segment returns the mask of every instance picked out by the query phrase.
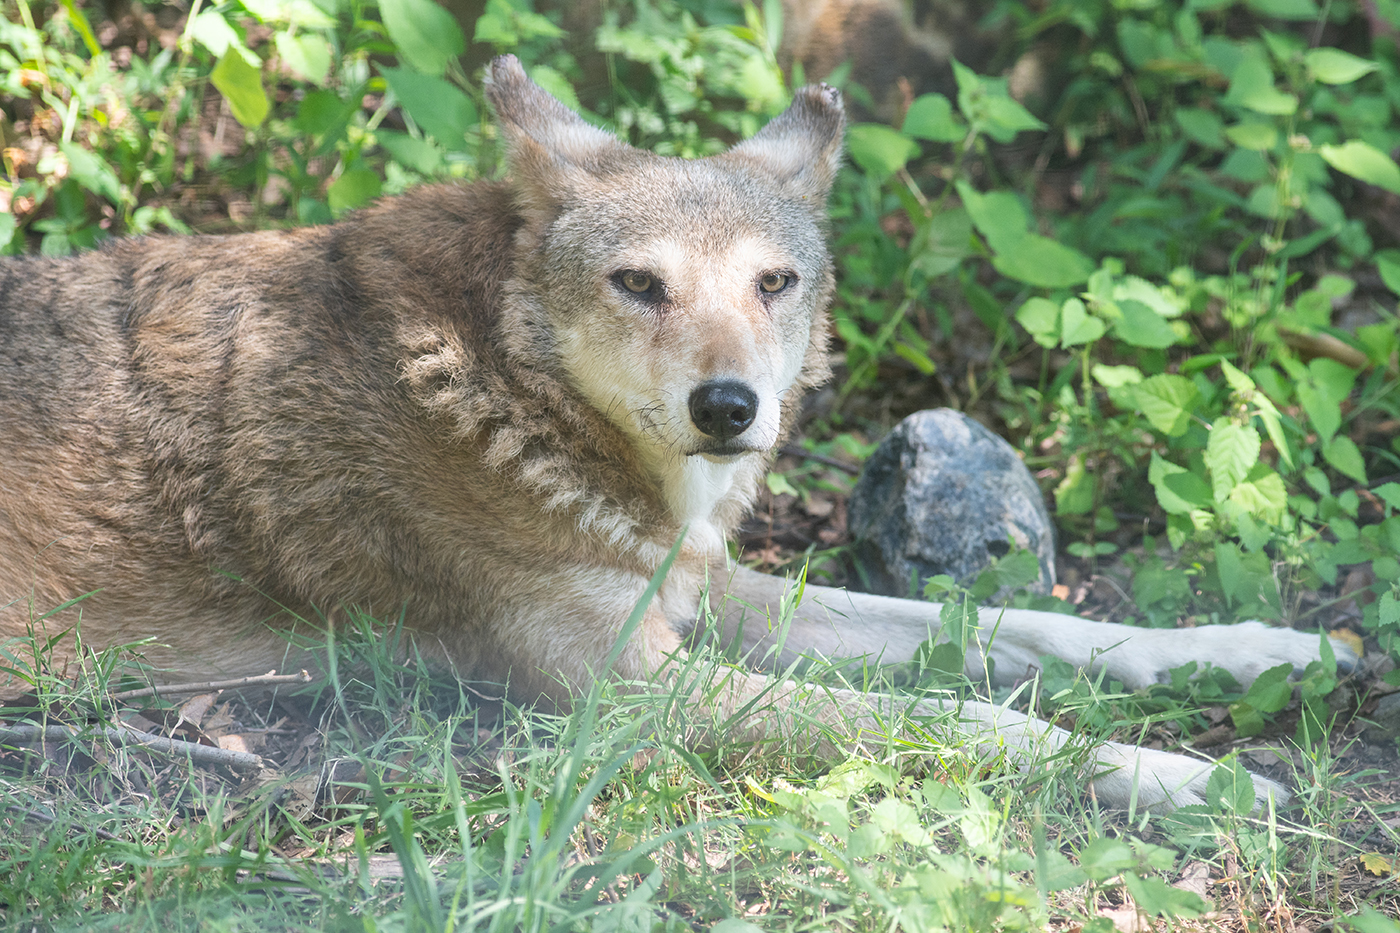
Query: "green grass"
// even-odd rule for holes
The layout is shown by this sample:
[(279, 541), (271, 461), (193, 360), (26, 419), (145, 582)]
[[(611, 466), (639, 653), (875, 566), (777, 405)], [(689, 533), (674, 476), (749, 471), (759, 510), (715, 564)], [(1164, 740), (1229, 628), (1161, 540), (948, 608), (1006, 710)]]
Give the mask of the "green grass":
[[(1175, 928), (1196, 929), (1209, 907), (1226, 929), (1270, 922), (1281, 904), (1305, 919), (1353, 912), (1336, 878), (1362, 852), (1351, 827), (1368, 824), (1346, 795), (1367, 777), (1336, 773), (1325, 744), (1307, 752), (1293, 809), (1252, 815), (1241, 811), (1238, 764), (1217, 770), (1213, 805), (1168, 818), (1102, 812), (1076, 779), (1075, 752), (1031, 765), (1027, 774), (977, 755), (946, 718), (910, 724), (878, 749), (835, 763), (813, 761), (809, 740), (777, 741), (759, 749), (724, 740), (697, 754), (685, 730), (723, 731), (723, 724), (696, 722), (682, 699), (730, 670), (707, 647), (694, 652), (667, 683), (637, 691), (601, 678), (570, 716), (484, 704), (478, 692), (416, 664), (397, 662), (396, 640), (363, 618), (361, 630), (327, 648), (337, 680), (310, 685), (281, 700), (250, 694), (234, 701), (235, 735), (256, 736), (258, 723), (279, 724), (286, 735), (264, 749), (265, 767), (244, 775), (85, 736), (84, 725), (155, 713), (150, 699), (115, 705), (103, 698), (130, 683), (108, 653), (78, 682), (42, 681), (45, 704), (4, 718), (72, 725), (73, 740), (4, 754), (0, 793), (0, 916), (10, 929), (722, 930), (1044, 929), (1047, 925), (1109, 930), (1126, 897)], [(1110, 695), (1081, 678), (1060, 690), (1060, 714), (1093, 724), (1092, 733), (1150, 740), (1162, 734), (1151, 723), (1191, 718), (1188, 694)], [(842, 681), (841, 670), (815, 664), (802, 675), (818, 686)], [(1173, 887), (1188, 870), (1221, 882), (1210, 890)]]

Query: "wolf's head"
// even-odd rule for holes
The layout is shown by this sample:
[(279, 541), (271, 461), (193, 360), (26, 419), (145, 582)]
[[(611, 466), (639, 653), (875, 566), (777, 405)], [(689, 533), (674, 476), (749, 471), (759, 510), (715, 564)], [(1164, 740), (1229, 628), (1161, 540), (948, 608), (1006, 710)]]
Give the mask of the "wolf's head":
[(774, 447), (802, 389), (824, 374), (825, 310), (833, 285), (824, 236), (825, 201), (840, 161), (844, 116), (838, 92), (825, 86), (800, 89), (790, 107), (752, 138), (713, 158), (689, 161), (639, 151), (587, 123), (531, 82), (513, 56), (494, 61), (486, 87), (505, 138), (518, 208), (526, 221), (519, 235), (513, 299), (527, 303), (531, 318), (530, 349), (556, 361), (568, 382), (630, 438), (656, 474), (679, 521), (707, 520), (716, 502), (728, 492), (741, 465), (751, 468)]

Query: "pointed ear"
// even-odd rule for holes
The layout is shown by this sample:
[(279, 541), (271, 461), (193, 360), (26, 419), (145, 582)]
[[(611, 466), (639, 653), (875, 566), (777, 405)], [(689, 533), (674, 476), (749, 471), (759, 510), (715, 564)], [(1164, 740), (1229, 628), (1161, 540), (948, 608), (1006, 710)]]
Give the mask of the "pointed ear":
[(827, 85), (814, 85), (800, 89), (789, 107), (751, 138), (736, 145), (720, 158), (742, 161), (761, 171), (777, 182), (783, 191), (791, 196), (823, 204), (840, 165), (845, 122), (844, 111), (839, 91)]
[(501, 55), (492, 61), (485, 78), (485, 93), (496, 112), (503, 135), (507, 142), (513, 168), (521, 158), (541, 154), (562, 163), (588, 169), (603, 159), (628, 147), (610, 134), (589, 124), (529, 79), (515, 55)]

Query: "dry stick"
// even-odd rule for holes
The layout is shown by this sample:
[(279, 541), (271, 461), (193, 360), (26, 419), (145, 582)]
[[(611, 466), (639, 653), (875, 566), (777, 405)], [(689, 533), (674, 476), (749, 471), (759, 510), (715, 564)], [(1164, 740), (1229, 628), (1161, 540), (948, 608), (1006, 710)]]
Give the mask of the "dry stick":
[(143, 732), (131, 728), (95, 727), (80, 729), (58, 725), (42, 727), (28, 724), (0, 726), (0, 744), (29, 745), (45, 740), (63, 741), (88, 736), (100, 736), (121, 745), (134, 746), (150, 751), (175, 756), (187, 756), (195, 763), (201, 765), (224, 765), (239, 773), (256, 771), (263, 766), (262, 758), (254, 754), (198, 744)]
[(779, 450), (780, 454), (791, 456), (817, 462), (853, 475), (859, 474), (861, 468), (857, 466), (829, 457), (808, 451), (794, 445), (784, 445)]
[(310, 683), (313, 678), (305, 669), (296, 674), (279, 675), (274, 672), (232, 680), (152, 686), (124, 691), (111, 695), (110, 700), (120, 701), (150, 696), (174, 694), (195, 693), (244, 687), (297, 683)]

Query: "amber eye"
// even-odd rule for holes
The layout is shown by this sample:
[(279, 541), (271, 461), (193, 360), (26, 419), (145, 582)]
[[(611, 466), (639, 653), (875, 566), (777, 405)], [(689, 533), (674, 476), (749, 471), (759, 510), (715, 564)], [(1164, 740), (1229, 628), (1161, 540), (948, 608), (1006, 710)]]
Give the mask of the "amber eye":
[(759, 284), (763, 292), (772, 294), (780, 291), (787, 287), (792, 277), (788, 273), (775, 272), (771, 272), (761, 276)]
[(628, 291), (639, 294), (648, 292), (652, 289), (654, 282), (653, 278), (645, 273), (636, 271), (626, 271), (621, 274), (620, 281)]

